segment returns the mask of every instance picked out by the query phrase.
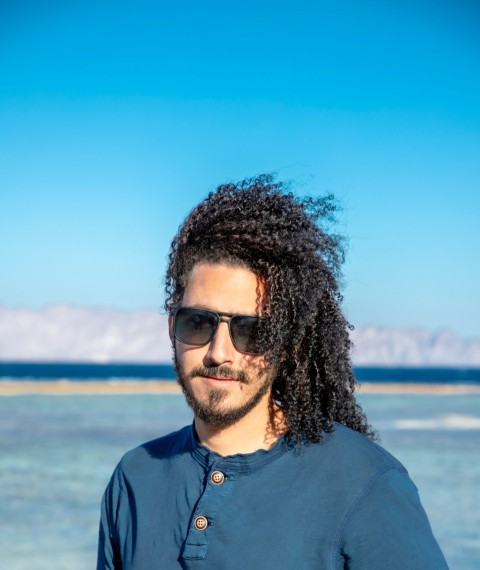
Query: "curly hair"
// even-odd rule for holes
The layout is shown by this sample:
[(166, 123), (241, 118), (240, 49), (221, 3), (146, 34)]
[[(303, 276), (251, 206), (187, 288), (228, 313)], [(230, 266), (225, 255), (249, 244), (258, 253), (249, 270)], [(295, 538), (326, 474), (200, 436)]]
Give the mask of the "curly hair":
[(266, 298), (262, 308), (268, 325), (259, 334), (266, 359), (275, 366), (276, 372), (272, 387), (272, 398), (283, 410), (287, 428), (287, 439), (296, 442), (319, 442), (324, 434), (333, 431), (336, 421), (375, 440), (375, 435), (354, 396), (356, 383), (350, 359), (351, 343), (349, 333), (351, 327), (341, 311), (340, 269), (344, 259), (343, 239), (323, 229), (334, 220), (336, 206), (333, 196), (297, 198), (284, 183), (277, 181), (273, 175), (265, 174), (241, 182), (221, 185), (190, 212), (172, 242), (166, 276), (166, 311), (171, 314), (181, 302), (191, 270), (199, 261), (222, 262), (245, 266), (255, 272), (266, 286)]

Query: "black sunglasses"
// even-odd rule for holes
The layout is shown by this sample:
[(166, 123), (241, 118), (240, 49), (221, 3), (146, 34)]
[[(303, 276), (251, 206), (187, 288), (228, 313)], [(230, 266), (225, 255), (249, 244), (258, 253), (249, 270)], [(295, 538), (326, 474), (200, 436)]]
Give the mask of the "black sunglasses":
[(259, 354), (258, 339), (259, 325), (263, 319), (261, 317), (218, 312), (205, 309), (184, 307), (179, 307), (173, 315), (174, 324), (173, 326), (175, 338), (185, 344), (196, 346), (204, 346), (213, 340), (221, 322), (228, 322), (229, 332), (232, 343), (239, 351), (248, 353)]

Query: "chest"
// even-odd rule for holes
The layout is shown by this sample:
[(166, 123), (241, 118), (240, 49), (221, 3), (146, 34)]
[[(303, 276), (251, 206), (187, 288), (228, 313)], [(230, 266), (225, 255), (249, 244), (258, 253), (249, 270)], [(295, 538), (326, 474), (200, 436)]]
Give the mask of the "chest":
[(281, 477), (273, 466), (254, 473), (243, 474), (224, 472), (214, 466), (208, 470), (198, 470), (194, 473), (178, 472), (149, 481), (131, 481), (129, 490), (123, 498), (119, 513), (121, 551), (125, 569), (186, 568), (242, 569), (246, 568), (279, 569), (339, 568), (341, 563), (337, 558), (335, 545), (337, 529), (344, 511), (344, 499), (342, 493), (325, 484), (325, 473), (310, 473), (300, 470), (292, 473), (284, 472)]

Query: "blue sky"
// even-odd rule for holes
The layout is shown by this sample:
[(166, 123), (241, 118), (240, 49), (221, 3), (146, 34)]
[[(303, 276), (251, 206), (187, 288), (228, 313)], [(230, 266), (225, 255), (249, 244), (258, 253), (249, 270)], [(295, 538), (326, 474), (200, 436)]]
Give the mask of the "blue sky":
[(187, 211), (219, 183), (269, 171), (297, 182), (297, 193), (334, 193), (343, 204), (338, 229), (350, 238), (345, 270), (345, 311), (355, 325), (446, 327), (466, 336), (479, 336), (480, 300), (479, 226), (480, 200), (480, 7), (475, 1), (362, 1), (232, 2), (94, 1), (80, 2), (2, 2), (0, 18), (0, 303), (9, 307), (37, 308), (56, 303), (128, 308), (162, 305), (162, 279), (169, 242)]

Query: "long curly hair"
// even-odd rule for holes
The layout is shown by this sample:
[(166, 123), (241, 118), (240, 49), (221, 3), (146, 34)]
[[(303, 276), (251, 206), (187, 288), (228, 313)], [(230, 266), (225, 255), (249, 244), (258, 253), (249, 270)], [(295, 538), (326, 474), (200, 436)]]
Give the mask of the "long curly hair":
[(341, 265), (344, 260), (343, 239), (325, 229), (334, 221), (336, 206), (333, 196), (297, 198), (286, 184), (276, 180), (273, 175), (264, 174), (241, 182), (221, 185), (190, 212), (172, 242), (165, 282), (166, 288), (165, 309), (170, 315), (181, 302), (191, 270), (199, 261), (222, 262), (245, 266), (255, 272), (266, 286), (266, 294), (262, 309), (267, 318), (259, 340), (266, 358), (275, 368), (276, 372), (272, 387), (272, 398), (283, 410), (287, 427), (287, 439), (297, 442), (317, 442), (334, 429), (334, 422), (339, 422), (375, 440), (375, 435), (354, 395), (356, 383), (350, 359), (351, 344), (349, 333), (350, 327), (341, 310)]

